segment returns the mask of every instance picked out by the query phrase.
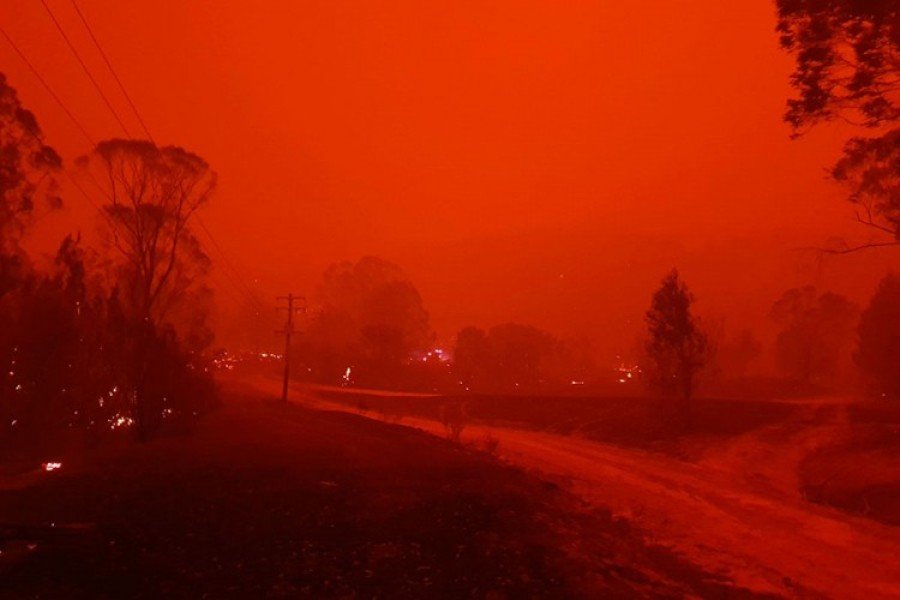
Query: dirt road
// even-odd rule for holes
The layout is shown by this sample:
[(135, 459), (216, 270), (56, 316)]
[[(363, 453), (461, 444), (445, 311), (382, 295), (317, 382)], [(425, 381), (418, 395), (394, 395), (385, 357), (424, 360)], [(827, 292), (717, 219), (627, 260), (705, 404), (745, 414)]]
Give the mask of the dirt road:
[[(668, 547), (705, 570), (722, 574), (743, 588), (793, 597), (900, 598), (900, 529), (806, 501), (796, 489), (795, 468), (804, 451), (840, 429), (843, 407), (837, 402), (810, 403), (795, 420), (739, 436), (708, 450), (699, 461), (689, 462), (651, 452), (609, 445), (571, 437), (504, 428), (469, 426), (463, 437), (474, 442), (489, 435), (499, 440), (499, 455), (513, 464), (540, 472), (544, 477), (564, 482), (583, 499), (597, 507), (607, 507), (639, 527), (652, 541)], [(402, 423), (444, 436), (444, 428), (434, 421), (404, 418)], [(346, 406), (326, 403), (308, 393), (296, 393), (295, 399), (315, 406), (353, 412)]]
[(778, 490), (760, 468), (758, 482), (752, 481), (753, 472), (729, 470), (728, 465), (709, 463), (692, 464), (654, 454), (554, 436), (513, 431), (494, 431), (505, 456), (515, 464), (525, 465), (568, 480), (576, 493), (591, 503), (606, 506), (635, 523), (655, 541), (671, 547), (704, 569), (725, 574), (741, 587), (790, 595), (818, 595), (846, 598), (900, 597), (900, 530), (811, 503)]

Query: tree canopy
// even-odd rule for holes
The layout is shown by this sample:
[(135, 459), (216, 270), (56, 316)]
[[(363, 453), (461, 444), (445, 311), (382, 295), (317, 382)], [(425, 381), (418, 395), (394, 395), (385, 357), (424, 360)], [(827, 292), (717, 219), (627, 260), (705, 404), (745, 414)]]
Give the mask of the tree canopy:
[(900, 7), (896, 1), (870, 0), (777, 0), (778, 23), (781, 45), (796, 58), (796, 67), (790, 81), (798, 96), (788, 100), (785, 118), (797, 136), (818, 123), (838, 119), (874, 133), (871, 137), (855, 137), (847, 142), (842, 157), (832, 169), (832, 177), (848, 187), (850, 201), (858, 206), (857, 217), (861, 223), (891, 237), (887, 240), (867, 243), (859, 246), (834, 248), (838, 252), (847, 252), (866, 247), (900, 245), (900, 188), (897, 181), (900, 170), (900, 132), (897, 128), (900, 111)]
[(892, 273), (882, 279), (868, 306), (861, 315), (858, 331), (858, 350), (855, 356), (856, 361), (866, 378), (869, 387), (875, 394), (895, 397), (900, 396), (900, 276)]
[(841, 118), (869, 128), (896, 122), (900, 115), (897, 103), (900, 86), (900, 8), (896, 2), (877, 0), (777, 0), (778, 20), (777, 28), (782, 46), (796, 57), (796, 68), (790, 81), (799, 95), (789, 100), (785, 120), (798, 130), (822, 121)]
[(43, 203), (54, 209), (62, 204), (55, 176), (62, 166), (62, 160), (55, 150), (43, 142), (43, 134), (33, 113), (22, 106), (16, 91), (8, 82), (4, 74), (0, 73), (0, 252), (8, 253), (15, 251), (19, 239), (37, 208)]
[(316, 376), (326, 381), (337, 381), (349, 366), (354, 370), (354, 380), (372, 385), (398, 385), (401, 372), (413, 353), (426, 350), (434, 338), (429, 322), (429, 316), (419, 292), (397, 265), (376, 257), (364, 257), (355, 262), (344, 261), (330, 266), (325, 272), (316, 296), (316, 306), (310, 319), (308, 330), (302, 341), (301, 353), (316, 371)]
[(770, 316), (780, 328), (776, 341), (776, 359), (780, 370), (787, 375), (805, 383), (817, 383), (828, 382), (836, 377), (848, 361), (853, 334), (858, 315), (858, 308), (845, 297), (831, 292), (819, 293), (812, 285), (786, 291), (773, 305)]
[(695, 298), (686, 285), (680, 278), (677, 269), (673, 269), (664, 279), (652, 298), (651, 306), (646, 315), (649, 338), (645, 347), (652, 362), (650, 370), (651, 382), (663, 392), (680, 394), (687, 402), (695, 390), (697, 374), (707, 361), (708, 340), (691, 311)]
[(80, 164), (99, 173), (98, 179), (104, 183), (108, 202), (102, 207), (108, 218), (110, 240), (120, 256), (120, 281), (126, 295), (127, 305), (135, 317), (161, 323), (172, 308), (181, 301), (197, 279), (208, 271), (209, 260), (191, 229), (189, 221), (199, 207), (208, 201), (216, 185), (216, 175), (205, 160), (195, 154), (175, 146), (158, 147), (150, 141), (114, 139), (100, 142), (91, 154), (78, 160)]

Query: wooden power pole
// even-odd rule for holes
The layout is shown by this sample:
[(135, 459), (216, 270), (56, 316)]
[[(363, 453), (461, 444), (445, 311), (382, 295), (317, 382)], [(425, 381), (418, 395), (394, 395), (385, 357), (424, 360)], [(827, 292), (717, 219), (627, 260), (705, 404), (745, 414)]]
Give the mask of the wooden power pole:
[(283, 358), (284, 371), (283, 376), (282, 401), (287, 403), (290, 372), (290, 363), (291, 339), (294, 332), (294, 324), (293, 317), (296, 312), (306, 312), (305, 297), (288, 294), (289, 295), (276, 298), (280, 302), (286, 302), (288, 306), (280, 306), (276, 309), (288, 312), (284, 329), (276, 332), (285, 336), (285, 348)]

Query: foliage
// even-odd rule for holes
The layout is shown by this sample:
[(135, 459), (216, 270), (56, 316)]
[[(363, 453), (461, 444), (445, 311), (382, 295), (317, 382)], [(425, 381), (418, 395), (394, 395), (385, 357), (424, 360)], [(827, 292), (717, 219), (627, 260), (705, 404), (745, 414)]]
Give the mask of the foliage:
[[(55, 174), (62, 168), (62, 160), (53, 148), (43, 143), (41, 130), (34, 115), (22, 106), (15, 90), (8, 83), (4, 74), (0, 73), (0, 254), (7, 255), (16, 251), (19, 238), (30, 221), (39, 205), (44, 204), (53, 208), (61, 206)], [(9, 272), (11, 265), (3, 264), (0, 277)]]
[(549, 383), (556, 385), (572, 385), (573, 381), (585, 383), (597, 376), (597, 364), (595, 358), (595, 347), (589, 338), (582, 336), (576, 336), (554, 340), (553, 351), (542, 363), (542, 376)]
[(491, 353), (487, 333), (482, 329), (469, 325), (458, 332), (453, 352), (453, 370), (460, 384), (469, 389), (477, 389), (483, 387), (490, 375), (489, 366)]
[(490, 350), (490, 365), (495, 386), (501, 389), (535, 389), (542, 381), (542, 365), (554, 350), (555, 340), (551, 335), (535, 327), (514, 323), (506, 323), (491, 328), (487, 336)]
[[(146, 439), (156, 427), (161, 409), (158, 399), (165, 396), (158, 383), (173, 381), (179, 377), (179, 366), (208, 347), (213, 338), (207, 322), (212, 292), (202, 283), (212, 264), (188, 224), (194, 213), (208, 201), (216, 185), (216, 175), (204, 159), (181, 148), (172, 146), (158, 147), (150, 141), (113, 139), (98, 143), (92, 153), (77, 161), (97, 180), (105, 182), (107, 202), (103, 208), (107, 221), (117, 302), (132, 340), (126, 352), (132, 369), (128, 376), (133, 388), (135, 417), (139, 436)], [(178, 357), (183, 352), (187, 353), (171, 364), (160, 357)]]
[(55, 176), (62, 167), (62, 160), (53, 148), (43, 143), (43, 135), (34, 115), (22, 106), (15, 89), (9, 85), (5, 76), (0, 72), (0, 299), (13, 290), (27, 277), (30, 269), (27, 259), (19, 246), (20, 239), (33, 220), (38, 209), (42, 207), (57, 208), (62, 205)]
[(863, 119), (861, 124), (868, 127), (894, 122), (900, 117), (900, 109), (897, 105), (898, 73), (900, 66), (900, 8), (897, 3), (878, 0), (777, 0), (780, 44), (797, 58), (797, 65), (791, 81), (799, 96), (789, 101), (786, 119), (795, 129), (838, 117), (848, 118), (857, 114)]
[[(21, 106), (15, 93), (0, 74), (0, 361), (4, 375), (0, 380), (0, 421), (3, 449), (38, 447), (59, 442), (63, 433), (105, 432), (138, 423), (145, 438), (154, 432), (164, 420), (196, 415), (210, 404), (213, 390), (199, 350), (209, 344), (209, 331), (205, 324), (209, 292), (196, 278), (209, 264), (186, 225), (191, 213), (205, 201), (215, 180), (204, 160), (177, 148), (158, 149), (150, 143), (115, 140), (99, 144), (88, 163), (95, 159), (106, 168), (110, 202), (104, 209), (114, 247), (120, 254), (112, 272), (103, 270), (104, 258), (84, 248), (79, 238), (70, 236), (62, 241), (51, 268), (42, 273), (33, 267), (19, 244), (39, 206), (59, 207), (55, 174), (63, 165), (58, 155), (41, 141), (41, 131), (34, 116)], [(184, 319), (187, 324), (176, 329), (175, 323)]]
[(411, 358), (414, 353), (427, 351), (434, 338), (429, 323), (429, 318), (420, 294), (398, 266), (375, 257), (364, 257), (355, 263), (343, 262), (331, 266), (325, 272), (318, 293), (319, 304), (310, 319), (308, 330), (299, 343), (299, 355), (313, 370), (314, 377), (324, 382), (337, 383), (348, 367), (352, 368), (354, 381), (360, 385), (382, 387), (405, 387), (410, 379)]
[(888, 274), (880, 283), (868, 306), (861, 315), (858, 331), (858, 350), (855, 356), (855, 360), (863, 372), (872, 391), (878, 394), (893, 397), (900, 397), (900, 277), (896, 274)]
[(895, 129), (879, 138), (853, 138), (845, 146), (844, 155), (831, 171), (834, 179), (846, 185), (851, 191), (849, 200), (860, 208), (857, 215), (860, 222), (890, 235), (896, 240), (900, 240), (900, 129)]
[(820, 295), (812, 285), (786, 291), (773, 306), (770, 316), (780, 328), (776, 343), (776, 360), (781, 371), (793, 378), (805, 383), (819, 383), (833, 381), (840, 373), (850, 346), (858, 315), (858, 308), (846, 298), (837, 294), (827, 292)]
[[(0, 331), (0, 358), (7, 374), (0, 383), (0, 418), (9, 435), (3, 437), (9, 444), (38, 450), (43, 443), (54, 443), (59, 432), (74, 431), (101, 433), (133, 424), (139, 407), (134, 405), (134, 392), (137, 380), (135, 323), (124, 317), (116, 295), (105, 292), (79, 241), (69, 236), (61, 245), (50, 273), (31, 276), (0, 301), (3, 322)], [(147, 386), (144, 418), (150, 434), (159, 428), (164, 418), (172, 420), (199, 412), (212, 398), (208, 380), (184, 353), (173, 333), (155, 332), (151, 363), (141, 366), (142, 375), (153, 384)]]
[(458, 383), (468, 390), (489, 391), (524, 391), (567, 384), (574, 379), (585, 380), (594, 367), (592, 348), (582, 339), (561, 341), (550, 334), (535, 327), (516, 323), (505, 323), (485, 331), (476, 327), (465, 327), (458, 333), (453, 353), (453, 370)]
[(170, 146), (160, 148), (148, 141), (114, 139), (100, 142), (91, 154), (78, 160), (86, 168), (100, 170), (99, 180), (106, 182), (106, 194), (109, 201), (103, 208), (108, 218), (111, 243), (121, 258), (117, 265), (124, 309), (137, 319), (148, 319), (156, 325), (163, 323), (174, 306), (191, 300), (192, 284), (208, 272), (211, 263), (189, 226), (189, 220), (199, 207), (207, 202), (216, 185), (216, 175), (202, 158), (181, 148)]
[(651, 383), (665, 393), (679, 394), (685, 401), (689, 401), (695, 389), (697, 374), (707, 361), (708, 349), (707, 337), (691, 313), (694, 297), (674, 268), (663, 280), (661, 286), (654, 294), (646, 318), (649, 336), (646, 347), (647, 353), (651, 361), (650, 370)]
[(850, 187), (850, 201), (861, 206), (859, 221), (891, 236), (891, 240), (835, 250), (845, 252), (865, 247), (900, 244), (900, 192), (897, 185), (897, 176), (900, 165), (900, 131), (895, 126), (900, 116), (900, 7), (895, 1), (867, 0), (777, 0), (779, 33), (782, 46), (796, 57), (796, 68), (790, 81), (799, 95), (789, 100), (785, 118), (797, 134), (819, 122), (839, 119), (866, 129), (885, 131), (880, 137), (855, 137), (846, 144), (843, 157), (832, 170), (834, 178)]

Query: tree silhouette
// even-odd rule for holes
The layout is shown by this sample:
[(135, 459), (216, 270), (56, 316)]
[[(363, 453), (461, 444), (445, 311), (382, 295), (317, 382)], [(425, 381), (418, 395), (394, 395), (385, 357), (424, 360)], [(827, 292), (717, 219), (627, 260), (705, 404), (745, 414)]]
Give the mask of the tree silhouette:
[(491, 356), (491, 378), (497, 386), (510, 390), (525, 390), (537, 388), (543, 378), (543, 365), (555, 349), (556, 341), (552, 335), (533, 326), (516, 323), (505, 323), (491, 328), (488, 333), (488, 339)]
[(859, 124), (868, 128), (895, 122), (900, 118), (900, 109), (897, 105), (898, 75), (900, 68), (900, 9), (896, 2), (873, 0), (777, 0), (778, 20), (777, 28), (782, 46), (796, 57), (798, 63), (790, 81), (800, 96), (789, 100), (785, 120), (798, 130), (822, 121), (840, 118), (847, 120), (860, 119)]
[(197, 278), (208, 270), (209, 262), (189, 225), (190, 218), (209, 198), (216, 185), (216, 175), (201, 157), (175, 146), (159, 147), (148, 141), (114, 139), (100, 142), (91, 154), (78, 160), (88, 168), (99, 169), (109, 202), (103, 207), (110, 220), (110, 239), (123, 260), (120, 265), (120, 287), (125, 287), (127, 306), (135, 318), (158, 325), (164, 321), (166, 314)]
[(354, 263), (346, 261), (332, 265), (327, 269), (317, 293), (317, 306), (300, 344), (300, 354), (315, 370), (315, 376), (325, 381), (337, 382), (348, 366), (352, 368), (354, 379), (361, 384), (379, 386), (395, 386), (402, 383), (403, 370), (413, 352), (425, 350), (435, 338), (429, 324), (429, 318), (420, 294), (397, 265), (376, 257), (364, 257)]
[(843, 296), (828, 292), (819, 295), (813, 286), (788, 290), (776, 301), (770, 313), (771, 317), (781, 328), (776, 341), (776, 359), (782, 372), (804, 383), (829, 381), (838, 374), (847, 350), (850, 346), (858, 314), (858, 308)]
[(560, 340), (549, 333), (533, 326), (516, 323), (505, 323), (485, 330), (473, 326), (465, 327), (458, 332), (453, 353), (453, 370), (457, 383), (468, 390), (491, 391), (532, 391), (542, 387), (558, 385), (570, 385), (573, 380), (584, 381), (594, 371), (593, 350), (589, 342), (583, 338)]
[(849, 200), (861, 207), (856, 217), (862, 223), (891, 237), (886, 240), (832, 250), (836, 252), (849, 252), (868, 247), (900, 244), (900, 191), (896, 182), (900, 168), (900, 132), (896, 127), (900, 112), (900, 8), (895, 1), (863, 0), (777, 0), (778, 23), (781, 45), (796, 57), (796, 67), (790, 82), (799, 95), (789, 100), (785, 119), (798, 135), (817, 123), (837, 119), (883, 134), (872, 138), (855, 137), (846, 144), (843, 157), (832, 170), (833, 177), (850, 188)]
[(0, 298), (13, 289), (25, 270), (24, 258), (19, 247), (19, 241), (26, 228), (31, 222), (36, 210), (43, 206), (54, 208), (61, 206), (55, 174), (62, 168), (62, 160), (53, 148), (43, 143), (42, 132), (34, 115), (22, 105), (14, 88), (9, 85), (5, 76), (0, 72)]
[(873, 392), (892, 397), (900, 397), (900, 275), (890, 274), (882, 279), (868, 306), (861, 315), (858, 332), (859, 345), (855, 358)]
[(833, 178), (847, 186), (850, 191), (849, 200), (858, 206), (857, 219), (863, 224), (891, 236), (891, 240), (883, 245), (891, 245), (900, 240), (900, 129), (894, 129), (881, 137), (873, 138), (853, 138), (846, 144), (843, 156), (831, 171)]
[(700, 328), (691, 312), (694, 297), (680, 277), (677, 270), (673, 269), (663, 280), (659, 289), (654, 293), (650, 308), (646, 314), (649, 337), (646, 347), (648, 355), (652, 362), (650, 370), (651, 382), (664, 393), (677, 394), (683, 399), (683, 408), (687, 413), (691, 397), (695, 390), (697, 374), (706, 363), (708, 347), (707, 337)]
[(44, 201), (55, 207), (62, 204), (58, 194), (58, 186), (54, 176), (62, 167), (62, 160), (53, 148), (43, 143), (41, 130), (34, 115), (22, 106), (15, 89), (8, 84), (5, 76), (0, 72), (0, 250), (10, 250), (9, 245), (17, 240), (40, 201)]
[(459, 383), (468, 389), (473, 389), (482, 385), (489, 375), (491, 355), (487, 333), (482, 329), (471, 325), (460, 330), (456, 337), (453, 354), (453, 369)]
[(90, 155), (78, 159), (80, 164), (105, 185), (108, 202), (103, 208), (108, 218), (110, 242), (119, 258), (115, 261), (116, 297), (124, 318), (121, 328), (130, 341), (130, 380), (134, 397), (134, 411), (139, 439), (147, 439), (158, 422), (163, 403), (168, 396), (164, 390), (172, 388), (187, 360), (173, 324), (173, 315), (179, 313), (189, 318), (181, 336), (198, 350), (211, 340), (205, 321), (209, 290), (202, 285), (203, 276), (209, 271), (210, 263), (189, 225), (190, 218), (209, 198), (215, 187), (216, 175), (201, 157), (175, 146), (159, 147), (147, 141), (113, 139), (99, 143)]

